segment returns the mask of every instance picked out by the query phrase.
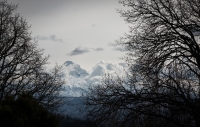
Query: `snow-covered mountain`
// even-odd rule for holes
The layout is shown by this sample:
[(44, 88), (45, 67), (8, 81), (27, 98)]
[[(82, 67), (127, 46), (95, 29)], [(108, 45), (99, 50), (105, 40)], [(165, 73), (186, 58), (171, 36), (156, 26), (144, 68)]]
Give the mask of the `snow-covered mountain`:
[(84, 98), (81, 97), (87, 90), (90, 85), (93, 85), (100, 84), (103, 77), (107, 73), (111, 73), (109, 74), (117, 75), (115, 74), (122, 76), (125, 68), (126, 70), (128, 66), (123, 62), (117, 62), (101, 61), (99, 62), (93, 67), (91, 72), (88, 72), (79, 65), (70, 61), (66, 61), (63, 65), (63, 75), (66, 81), (66, 83), (62, 92), (61, 91), (61, 95), (66, 97), (66, 103), (61, 107), (60, 107), (58, 111), (64, 115), (69, 115), (73, 117), (82, 118), (84, 117), (84, 113), (80, 111), (83, 109), (84, 105), (82, 102)]
[(63, 74), (66, 81), (65, 87), (63, 91), (60, 93), (64, 96), (71, 97), (79, 97), (86, 92), (89, 86), (92, 85), (100, 84), (103, 76), (107, 73), (120, 75), (123, 74), (124, 69), (128, 68), (127, 67), (126, 63), (122, 62), (117, 62), (101, 61), (96, 64), (97, 65), (93, 67), (91, 72), (90, 73), (88, 72), (84, 69), (79, 66), (81, 65), (76, 64), (71, 61), (66, 61), (63, 65)]

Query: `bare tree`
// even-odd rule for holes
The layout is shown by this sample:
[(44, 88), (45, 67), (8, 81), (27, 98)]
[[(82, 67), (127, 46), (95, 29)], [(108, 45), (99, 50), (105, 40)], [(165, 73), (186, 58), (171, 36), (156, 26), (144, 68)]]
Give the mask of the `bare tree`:
[(93, 119), (96, 123), (104, 123), (115, 118), (119, 126), (148, 126), (148, 124), (152, 126), (196, 126), (200, 126), (200, 73), (200, 44), (198, 36), (200, 35), (200, 0), (121, 0), (120, 3), (127, 7), (127, 10), (121, 10), (119, 11), (126, 21), (131, 24), (130, 33), (120, 39), (119, 44), (126, 47), (127, 54), (125, 60), (129, 64), (130, 69), (125, 79), (120, 78), (114, 79), (107, 77), (104, 80), (103, 84), (90, 88), (86, 101), (89, 110), (88, 117)]
[(15, 14), (17, 7), (16, 5), (8, 4), (6, 0), (2, 0), (4, 1), (0, 1), (0, 100), (4, 99), (5, 95), (11, 95), (16, 97), (24, 92), (31, 94), (39, 100), (45, 107), (52, 108), (58, 104), (58, 99), (56, 94), (60, 91), (64, 82), (62, 78), (61, 72), (61, 68), (57, 65), (51, 72), (47, 72), (44, 67), (47, 63), (48, 57), (43, 57), (43, 50), (39, 49), (36, 41), (32, 39), (29, 31), (30, 27), (27, 23), (19, 14)]

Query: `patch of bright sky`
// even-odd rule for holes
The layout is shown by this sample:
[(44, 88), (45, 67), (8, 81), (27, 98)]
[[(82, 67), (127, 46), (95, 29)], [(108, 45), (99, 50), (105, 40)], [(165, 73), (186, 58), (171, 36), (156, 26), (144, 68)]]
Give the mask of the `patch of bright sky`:
[[(32, 37), (36, 38), (38, 41), (39, 47), (45, 49), (44, 53), (45, 55), (49, 54), (50, 56), (49, 62), (52, 63), (48, 66), (54, 66), (57, 62), (60, 66), (66, 61), (72, 61), (77, 64), (81, 65), (82, 68), (89, 70), (97, 63), (102, 60), (111, 61), (120, 61), (119, 57), (123, 57), (124, 53), (113, 49), (115, 48), (109, 44), (111, 43), (115, 43), (115, 40), (119, 39), (119, 37), (125, 35), (123, 34), (129, 31), (128, 26), (125, 21), (121, 18), (119, 13), (115, 12), (117, 8), (120, 9), (124, 7), (118, 3), (118, 0), (6, 0), (10, 3), (19, 4), (17, 12), (27, 20), (28, 24), (31, 24)], [(85, 49), (86, 52), (75, 53), (78, 55), (70, 55), (76, 49)], [(90, 49), (103, 49), (101, 50), (92, 50)]]

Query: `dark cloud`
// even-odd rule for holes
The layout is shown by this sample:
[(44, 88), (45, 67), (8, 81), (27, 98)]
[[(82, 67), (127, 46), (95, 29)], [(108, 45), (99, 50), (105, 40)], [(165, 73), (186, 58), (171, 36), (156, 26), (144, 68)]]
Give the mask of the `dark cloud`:
[(114, 47), (118, 45), (115, 43), (108, 43), (108, 46), (114, 46)]
[(92, 27), (96, 27), (97, 25), (96, 24), (92, 24)]
[(75, 48), (75, 49), (68, 54), (68, 55), (73, 56), (75, 55), (79, 55), (93, 51), (102, 51), (105, 49), (101, 48), (93, 48), (81, 47), (82, 46)]
[(97, 51), (103, 51), (105, 49), (101, 48), (97, 48), (93, 50)]
[(124, 47), (114, 47), (113, 50), (120, 51), (124, 51), (125, 50)]
[(118, 51), (125, 51), (125, 48), (121, 45), (116, 44), (118, 43), (108, 43), (108, 47), (109, 46), (113, 47), (113, 50)]
[(56, 37), (56, 35), (52, 35), (48, 36), (36, 36), (35, 39), (38, 40), (50, 40), (56, 42), (65, 42), (61, 39)]
[(67, 55), (70, 55), (71, 56), (84, 54), (85, 53), (90, 52), (90, 50), (88, 48), (78, 47), (76, 48)]

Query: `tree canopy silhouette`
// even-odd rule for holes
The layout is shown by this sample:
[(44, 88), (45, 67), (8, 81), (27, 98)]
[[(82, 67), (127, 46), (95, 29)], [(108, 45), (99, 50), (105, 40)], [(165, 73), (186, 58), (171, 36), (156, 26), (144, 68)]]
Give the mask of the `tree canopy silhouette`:
[(125, 59), (130, 68), (126, 73), (126, 78), (113, 78), (109, 75), (105, 77), (102, 84), (97, 86), (91, 87), (86, 97), (86, 103), (88, 110), (88, 118), (90, 118), (100, 125), (102, 124), (109, 126), (113, 124), (117, 126), (134, 126), (142, 127), (146, 126), (181, 127), (195, 127), (200, 126), (200, 44), (199, 36), (200, 34), (200, 0), (122, 0), (120, 1), (126, 8), (126, 10), (119, 10), (120, 13), (130, 25), (130, 32), (126, 36), (121, 38), (118, 42), (121, 45), (125, 47), (126, 54)]
[(30, 27), (27, 23), (19, 14), (15, 13), (17, 6), (12, 4), (8, 4), (6, 0), (2, 0), (0, 3), (0, 102), (6, 98), (4, 97), (8, 95), (15, 98), (24, 93), (32, 95), (41, 105), (48, 109), (55, 109), (59, 105), (62, 100), (58, 96), (60, 90), (61, 90), (64, 83), (61, 72), (61, 67), (57, 66), (50, 71), (46, 71), (45, 67), (43, 67), (47, 64), (48, 56), (43, 58), (43, 50), (38, 48), (37, 42), (31, 36), (29, 31)]

